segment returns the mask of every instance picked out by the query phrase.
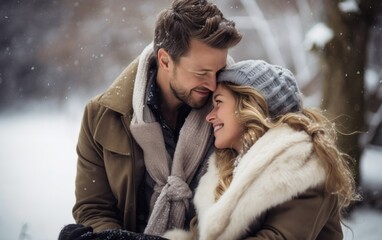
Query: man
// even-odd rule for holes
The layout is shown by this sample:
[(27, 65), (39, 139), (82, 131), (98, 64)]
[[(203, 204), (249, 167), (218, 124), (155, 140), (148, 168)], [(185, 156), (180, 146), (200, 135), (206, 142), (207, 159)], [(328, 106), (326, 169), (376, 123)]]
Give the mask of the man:
[(128, 231), (153, 235), (162, 235), (168, 228), (186, 228), (194, 213), (191, 201), (194, 189), (203, 171), (202, 166), (208, 157), (212, 146), (210, 127), (204, 120), (209, 108), (206, 104), (211, 92), (216, 89), (216, 74), (226, 66), (228, 49), (234, 46), (241, 40), (241, 36), (232, 21), (228, 21), (214, 4), (205, 0), (175, 0), (170, 8), (162, 11), (158, 17), (155, 28), (154, 43), (146, 47), (137, 59), (132, 62), (106, 91), (89, 102), (85, 110), (77, 147), (78, 158), (76, 184), (76, 202), (72, 212), (77, 224), (63, 229), (61, 235), (69, 235), (76, 231), (81, 233), (92, 229), (97, 232), (113, 229), (123, 229)]

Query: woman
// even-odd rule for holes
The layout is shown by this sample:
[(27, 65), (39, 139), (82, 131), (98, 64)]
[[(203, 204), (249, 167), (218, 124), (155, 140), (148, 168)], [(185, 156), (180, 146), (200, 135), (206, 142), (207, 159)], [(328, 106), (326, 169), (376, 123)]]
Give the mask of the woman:
[(332, 124), (317, 111), (302, 107), (301, 95), (293, 75), (289, 70), (257, 60), (249, 60), (236, 63), (218, 75), (218, 86), (213, 95), (213, 109), (205, 119), (212, 124), (214, 130), (216, 153), (210, 158), (207, 172), (200, 181), (193, 200), (197, 210), (197, 216), (189, 232), (174, 230), (168, 232), (163, 236), (170, 239), (322, 239), (343, 239), (341, 224), (341, 211), (357, 198), (353, 178), (344, 154), (336, 148), (336, 133)]

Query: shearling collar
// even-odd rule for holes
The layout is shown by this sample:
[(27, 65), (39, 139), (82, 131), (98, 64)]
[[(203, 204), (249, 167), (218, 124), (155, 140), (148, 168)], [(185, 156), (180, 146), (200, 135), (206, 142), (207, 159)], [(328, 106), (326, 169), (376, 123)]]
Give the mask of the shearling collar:
[[(136, 91), (134, 87), (135, 82), (140, 81), (147, 82), (147, 70), (148, 67), (147, 60), (152, 56), (153, 48), (152, 42), (143, 50), (139, 57), (138, 57), (124, 69), (122, 73), (118, 76), (111, 86), (102, 94), (98, 100), (100, 104), (112, 110), (120, 113), (125, 116), (133, 112), (133, 102), (132, 97), (134, 92)], [(139, 92), (134, 95), (143, 94), (143, 98), (145, 96), (144, 91), (145, 90), (139, 89)]]
[(270, 130), (254, 144), (250, 150), (245, 154), (237, 167), (237, 171), (229, 187), (216, 203), (214, 199), (214, 194), (218, 181), (218, 173), (215, 156), (210, 157), (208, 171), (201, 179), (195, 195), (194, 201), (197, 209), (200, 233), (200, 239), (236, 239), (245, 234), (247, 228), (256, 221), (258, 217), (268, 209), (289, 200), (310, 188), (323, 183), (325, 178), (325, 173), (313, 151), (313, 146), (309, 136), (304, 132), (296, 131), (285, 125)]

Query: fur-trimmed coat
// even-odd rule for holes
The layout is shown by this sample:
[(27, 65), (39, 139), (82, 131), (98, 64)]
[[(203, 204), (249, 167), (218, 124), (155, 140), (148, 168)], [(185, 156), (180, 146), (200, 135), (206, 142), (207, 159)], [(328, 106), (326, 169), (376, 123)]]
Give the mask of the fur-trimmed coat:
[(326, 174), (313, 150), (313, 145), (310, 137), (304, 131), (296, 131), (287, 126), (282, 126), (270, 130), (253, 145), (240, 161), (230, 186), (219, 199), (215, 202), (215, 189), (218, 183), (218, 170), (216, 166), (216, 159), (213, 155), (209, 161), (208, 171), (201, 179), (194, 198), (194, 202), (198, 215), (198, 237), (194, 236), (189, 232), (178, 230), (169, 231), (164, 236), (170, 239), (225, 239), (229, 240), (246, 238), (259, 239), (342, 239), (342, 234), (336, 197), (324, 191), (323, 186)]

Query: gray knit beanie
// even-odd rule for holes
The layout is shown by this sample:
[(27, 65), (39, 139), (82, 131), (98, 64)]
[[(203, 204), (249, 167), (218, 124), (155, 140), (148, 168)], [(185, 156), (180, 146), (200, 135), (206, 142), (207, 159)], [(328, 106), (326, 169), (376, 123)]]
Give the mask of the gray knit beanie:
[(270, 116), (272, 118), (291, 112), (296, 112), (301, 111), (302, 107), (301, 93), (300, 92), (293, 74), (289, 70), (276, 65), (272, 65), (262, 60), (244, 60), (236, 63), (228, 67), (218, 75), (217, 82), (229, 82), (241, 85), (251, 86), (261, 93), (267, 102)]

